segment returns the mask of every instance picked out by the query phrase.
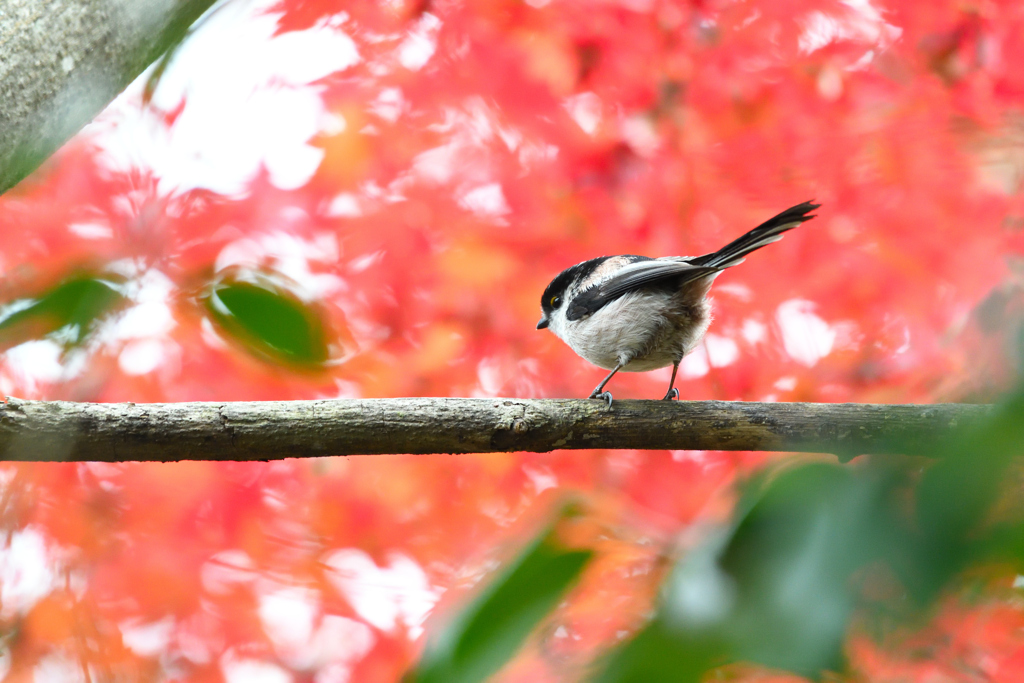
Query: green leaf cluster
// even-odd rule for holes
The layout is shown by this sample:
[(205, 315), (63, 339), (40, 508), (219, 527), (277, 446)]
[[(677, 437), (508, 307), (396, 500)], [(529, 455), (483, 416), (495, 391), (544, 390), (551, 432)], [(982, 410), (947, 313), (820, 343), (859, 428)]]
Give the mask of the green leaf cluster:
[[(272, 273), (234, 269), (220, 274), (207, 285), (199, 299), (211, 319), (225, 336), (232, 339), (251, 354), (273, 363), (304, 369), (317, 369), (329, 360), (331, 335), (319, 307), (301, 299), (283, 278)], [(123, 277), (102, 273), (79, 273), (34, 296), (13, 299), (0, 307), (0, 349), (6, 349), (33, 340), (46, 338), (60, 341), (67, 349), (84, 343), (97, 328), (99, 322), (131, 302), (130, 287)]]
[[(588, 679), (602, 683), (697, 682), (722, 665), (745, 662), (819, 679), (829, 672), (846, 672), (844, 647), (855, 623), (870, 622), (872, 610), (886, 614), (891, 626), (919, 626), (938, 597), (958, 586), (967, 571), (985, 566), (1004, 573), (1024, 570), (1024, 511), (1019, 491), (1008, 485), (1017, 456), (1024, 454), (1024, 392), (1005, 401), (987, 423), (928, 459), (864, 457), (849, 465), (824, 462), (788, 464), (749, 482), (730, 525), (707, 535), (702, 543), (682, 554), (664, 580), (656, 609), (649, 621), (623, 644), (597, 658)], [(547, 616), (539, 601), (525, 599), (532, 593), (553, 595), (569, 574), (523, 571), (547, 560), (546, 536), (536, 540), (504, 577), (494, 580), (481, 600), (435, 640), (449, 645), (429, 650), (416, 680), (484, 680), (512, 656), (528, 630)], [(869, 601), (861, 590), (869, 569), (883, 567), (900, 595), (890, 606)], [(501, 630), (501, 615), (516, 614), (514, 639)], [(482, 605), (502, 605), (501, 609), (485, 609)]]

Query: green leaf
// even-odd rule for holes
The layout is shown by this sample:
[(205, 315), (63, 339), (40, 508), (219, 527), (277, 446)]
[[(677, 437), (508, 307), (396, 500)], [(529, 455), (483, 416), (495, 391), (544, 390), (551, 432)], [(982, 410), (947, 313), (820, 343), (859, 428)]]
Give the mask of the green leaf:
[(8, 348), (33, 339), (37, 339), (59, 332), (63, 340), (70, 345), (79, 344), (93, 327), (97, 319), (127, 300), (121, 291), (121, 283), (108, 279), (82, 276), (67, 280), (37, 298), (25, 298), (11, 302), (0, 311), (0, 347)]
[(815, 677), (823, 670), (838, 670), (842, 665), (842, 646), (854, 602), (849, 575), (871, 557), (877, 545), (875, 537), (876, 510), (883, 508), (881, 497), (885, 489), (872, 477), (854, 474), (839, 466), (820, 464), (791, 469), (775, 479), (737, 527), (722, 557), (722, 566), (736, 584), (737, 606), (724, 627), (736, 658)]
[(615, 651), (603, 664), (599, 673), (592, 679), (594, 683), (700, 683), (707, 670), (726, 663), (728, 649), (723, 641), (713, 635), (690, 631), (668, 623), (662, 616), (647, 625), (629, 641)]
[(903, 479), (899, 469), (878, 466), (852, 469), (829, 464), (814, 464), (785, 470), (743, 498), (734, 527), (708, 536), (702, 544), (689, 550), (669, 575), (656, 618), (606, 662), (596, 680), (608, 683), (651, 681), (699, 681), (708, 669), (739, 661), (748, 661), (812, 677), (843, 668), (842, 648), (854, 605), (852, 573), (882, 555), (885, 547), (899, 537), (893, 530), (894, 493)]
[(421, 683), (471, 683), (485, 680), (495, 673), (516, 653), (535, 626), (548, 615), (578, 578), (592, 557), (592, 551), (566, 549), (555, 538), (553, 527), (549, 527), (533, 541), (519, 557), (485, 588), (483, 593), (435, 638), (430, 641), (419, 665), (406, 680)]
[(305, 303), (283, 285), (266, 274), (246, 273), (232, 273), (214, 282), (204, 298), (205, 304), (213, 319), (225, 333), (237, 340), (255, 354), (273, 361), (308, 367), (322, 365), (329, 358), (328, 335), (317, 309)]
[(746, 661), (815, 678), (843, 668), (843, 647), (855, 608), (858, 571), (876, 562), (886, 562), (917, 601), (901, 601), (903, 617), (913, 619), (964, 569), (980, 562), (1007, 562), (1024, 569), (1024, 520), (992, 520), (993, 508), (1006, 492), (1009, 467), (1024, 453), (1024, 397), (1023, 393), (1002, 404), (986, 425), (943, 447), (938, 461), (926, 468), (915, 489), (916, 507), (907, 506), (907, 494), (920, 472), (920, 462), (913, 459), (865, 460), (850, 468), (821, 463), (790, 468), (749, 487), (736, 509), (734, 526), (710, 535), (681, 559), (667, 579), (657, 615), (638, 634), (606, 660), (596, 680), (606, 683), (673, 680), (689, 683), (699, 681), (712, 668), (734, 662)]
[(961, 441), (951, 445), (944, 458), (926, 471), (917, 490), (917, 525), (920, 530), (920, 539), (913, 555), (914, 562), (900, 573), (913, 595), (922, 603), (929, 601), (951, 577), (965, 568), (969, 563), (977, 561), (991, 544), (984, 540), (987, 533), (984, 527), (991, 509), (1002, 491), (1008, 467), (1015, 459), (1024, 454), (1024, 394), (1016, 394), (1003, 403), (986, 423)]

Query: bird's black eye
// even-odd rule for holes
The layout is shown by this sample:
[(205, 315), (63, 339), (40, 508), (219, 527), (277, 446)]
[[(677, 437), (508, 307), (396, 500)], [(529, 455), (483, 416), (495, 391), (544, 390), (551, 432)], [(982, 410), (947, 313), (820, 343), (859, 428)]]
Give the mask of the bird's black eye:
[(561, 296), (554, 296), (550, 299), (549, 303), (552, 308), (557, 308), (561, 305), (562, 301)]

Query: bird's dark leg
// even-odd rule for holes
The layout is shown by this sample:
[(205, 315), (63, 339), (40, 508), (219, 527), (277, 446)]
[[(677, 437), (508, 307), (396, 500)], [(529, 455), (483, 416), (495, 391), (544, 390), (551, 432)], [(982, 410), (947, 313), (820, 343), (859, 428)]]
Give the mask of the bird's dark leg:
[(678, 399), (679, 395), (678, 389), (674, 388), (674, 384), (679, 366), (680, 361), (676, 361), (674, 362), (668, 391), (662, 400), (669, 400)]
[(623, 367), (624, 363), (619, 363), (601, 382), (593, 391), (588, 398), (592, 399), (596, 398), (598, 399), (607, 400), (609, 409), (611, 407), (613, 398), (610, 392), (603, 391), (604, 387), (615, 374)]

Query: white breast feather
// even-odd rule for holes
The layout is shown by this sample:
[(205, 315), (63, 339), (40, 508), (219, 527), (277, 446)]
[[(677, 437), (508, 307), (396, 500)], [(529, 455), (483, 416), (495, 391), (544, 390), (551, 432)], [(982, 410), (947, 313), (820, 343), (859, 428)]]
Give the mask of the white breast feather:
[(549, 328), (573, 349), (576, 353), (595, 365), (608, 370), (615, 368), (619, 363), (629, 361), (622, 371), (642, 372), (668, 366), (688, 352), (701, 340), (710, 322), (710, 306), (706, 301), (696, 310), (697, 317), (681, 328), (672, 324), (665, 314), (679, 308), (677, 294), (647, 290), (627, 294), (613, 301), (586, 318), (574, 321), (565, 320), (565, 306), (553, 312)]

